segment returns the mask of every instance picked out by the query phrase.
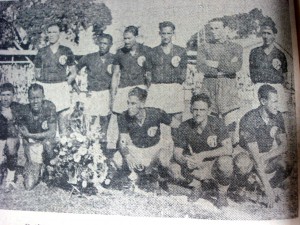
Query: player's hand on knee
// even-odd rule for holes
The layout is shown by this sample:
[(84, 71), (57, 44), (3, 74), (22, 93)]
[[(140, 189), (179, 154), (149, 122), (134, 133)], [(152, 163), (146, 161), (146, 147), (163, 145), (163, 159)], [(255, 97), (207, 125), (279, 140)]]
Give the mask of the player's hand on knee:
[(192, 158), (194, 157), (187, 157), (187, 167), (190, 169), (195, 169), (199, 166), (198, 165), (197, 161)]

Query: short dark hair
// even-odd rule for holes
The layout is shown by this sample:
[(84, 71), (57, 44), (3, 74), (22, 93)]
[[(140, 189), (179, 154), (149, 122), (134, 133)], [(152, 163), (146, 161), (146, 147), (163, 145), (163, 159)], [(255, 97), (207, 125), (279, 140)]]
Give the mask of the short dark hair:
[(208, 23), (215, 22), (222, 22), (223, 24), (223, 26), (224, 28), (228, 26), (228, 22), (222, 18), (213, 18), (213, 19), (208, 22)]
[(133, 96), (139, 97), (138, 98), (139, 100), (145, 102), (147, 98), (148, 93), (147, 92), (146, 90), (138, 87), (134, 87), (136, 88), (131, 89), (128, 94), (128, 97)]
[(204, 93), (200, 93), (202, 94), (197, 94), (192, 96), (191, 101), (191, 105), (192, 107), (194, 103), (198, 101), (201, 101), (207, 103), (209, 109), (211, 105), (211, 101), (208, 95)]
[(259, 100), (264, 99), (268, 99), (269, 95), (269, 93), (273, 93), (277, 94), (277, 90), (273, 87), (271, 85), (265, 84), (261, 86), (258, 90), (258, 98)]
[(59, 32), (63, 31), (62, 30), (62, 27), (60, 23), (55, 22), (49, 23), (46, 28), (46, 30), (47, 32), (50, 27), (54, 27), (55, 26), (59, 28)]
[(131, 33), (135, 36), (138, 36), (139, 32), (139, 28), (135, 26), (131, 25), (132, 26), (129, 26), (125, 28), (124, 33)]
[(31, 91), (41, 90), (44, 95), (44, 89), (42, 85), (35, 83), (33, 83), (33, 85), (32, 83), (28, 89), (28, 96)]
[(13, 93), (14, 95), (15, 93), (15, 89), (13, 85), (14, 84), (9, 83), (5, 83), (1, 85), (0, 88), (0, 93), (7, 91), (9, 91)]
[(277, 34), (278, 31), (276, 27), (275, 22), (274, 22), (270, 19), (266, 19), (268, 20), (263, 21), (260, 26), (261, 27), (261, 31), (264, 27), (267, 28), (271, 29), (274, 34)]
[(103, 33), (97, 37), (98, 40), (103, 39), (104, 39), (104, 38), (109, 40), (112, 45), (113, 41), (113, 37), (109, 34)]
[(159, 29), (161, 30), (166, 27), (171, 27), (173, 31), (175, 30), (175, 26), (172, 22), (168, 21), (164, 21), (164, 22), (159, 23)]

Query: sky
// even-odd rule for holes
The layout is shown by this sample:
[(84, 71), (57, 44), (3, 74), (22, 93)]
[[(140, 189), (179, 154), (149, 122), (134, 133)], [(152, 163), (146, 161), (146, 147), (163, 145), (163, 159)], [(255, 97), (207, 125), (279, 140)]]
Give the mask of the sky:
[[(176, 34), (174, 39), (174, 43), (179, 45), (185, 47), (187, 40), (207, 23), (212, 18), (248, 12), (254, 8), (262, 9), (264, 15), (269, 16), (274, 20), (277, 25), (278, 30), (277, 41), (283, 45), (289, 51), (291, 51), (289, 18), (288, 9), (288, 0), (196, 0), (97, 0), (95, 1), (105, 3), (111, 11), (113, 20), (111, 25), (106, 28), (105, 32), (113, 35), (114, 41), (114, 45), (111, 50), (114, 54), (117, 48), (121, 47), (123, 43), (122, 34), (126, 26), (131, 25), (135, 25), (140, 27), (140, 41), (149, 46), (154, 47), (160, 43), (160, 38), (158, 34), (158, 24), (163, 21), (168, 20), (173, 22), (176, 26)], [(74, 51), (78, 53), (84, 54), (97, 51), (97, 47), (91, 42), (91, 28), (87, 32), (83, 32), (80, 37), (81, 41)]]

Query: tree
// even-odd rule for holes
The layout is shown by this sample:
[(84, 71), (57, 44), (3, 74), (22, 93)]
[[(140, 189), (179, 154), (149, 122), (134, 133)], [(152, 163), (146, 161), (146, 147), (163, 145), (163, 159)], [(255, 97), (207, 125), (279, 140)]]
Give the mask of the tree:
[(22, 27), (26, 32), (29, 40), (32, 45), (36, 47), (38, 46), (48, 25), (54, 23), (60, 24), (63, 32), (67, 33), (71, 40), (78, 44), (79, 40), (79, 33), (81, 29), (86, 29), (92, 26), (96, 36), (105, 30), (106, 26), (111, 24), (112, 18), (110, 9), (103, 3), (97, 3), (92, 0), (21, 0), (17, 2), (11, 2), (16, 10), (16, 15), (14, 19), (14, 25)]

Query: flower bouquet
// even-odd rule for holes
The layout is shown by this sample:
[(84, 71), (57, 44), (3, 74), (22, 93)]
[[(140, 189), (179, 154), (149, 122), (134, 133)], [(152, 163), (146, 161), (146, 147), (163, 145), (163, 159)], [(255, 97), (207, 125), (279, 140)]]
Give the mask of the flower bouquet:
[(107, 160), (102, 151), (100, 142), (102, 134), (97, 132), (93, 133), (89, 132), (85, 135), (73, 132), (69, 137), (61, 137), (54, 151), (59, 155), (50, 162), (51, 165), (47, 167), (49, 175), (49, 180), (51, 183), (67, 189), (74, 187), (83, 192), (89, 192), (93, 189), (92, 194), (95, 194), (97, 189), (101, 188), (101, 184), (105, 179), (108, 173)]

